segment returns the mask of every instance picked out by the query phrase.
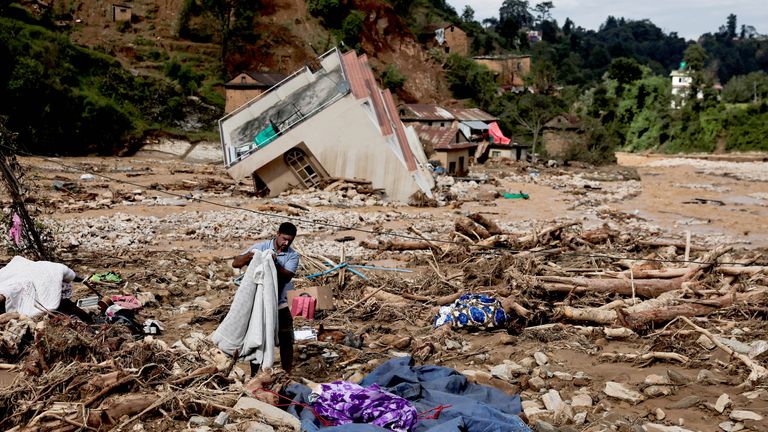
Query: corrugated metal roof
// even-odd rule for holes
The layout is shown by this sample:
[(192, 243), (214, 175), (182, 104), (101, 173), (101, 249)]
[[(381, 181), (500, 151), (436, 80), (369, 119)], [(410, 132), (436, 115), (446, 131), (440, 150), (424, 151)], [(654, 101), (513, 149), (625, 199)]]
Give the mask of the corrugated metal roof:
[(458, 127), (441, 128), (440, 127), (417, 124), (413, 126), (419, 137), (421, 139), (431, 144), (434, 150), (454, 150), (475, 147), (479, 144), (470, 142), (466, 142), (456, 143), (456, 134), (461, 132)]
[(472, 129), (480, 130), (484, 130), (489, 129), (489, 125), (487, 123), (480, 121), (475, 120), (472, 120), (468, 121), (462, 121), (461, 123), (467, 126)]
[(490, 114), (478, 108), (455, 108), (451, 107), (446, 109), (452, 113), (456, 120), (463, 121), (475, 121), (490, 122), (497, 121), (497, 118)]
[(406, 111), (405, 115), (400, 117), (409, 120), (432, 121), (438, 121), (453, 120), (455, 115), (439, 105), (433, 104), (405, 104)]
[(342, 66), (353, 94), (357, 99), (370, 98), (381, 132), (382, 136), (386, 137), (394, 134), (399, 146), (408, 170), (413, 172), (417, 169), (415, 157), (410, 147), (401, 121), (397, 114), (397, 110), (391, 93), (387, 90), (383, 92), (378, 86), (365, 54), (358, 57), (354, 51), (350, 51), (342, 56)]

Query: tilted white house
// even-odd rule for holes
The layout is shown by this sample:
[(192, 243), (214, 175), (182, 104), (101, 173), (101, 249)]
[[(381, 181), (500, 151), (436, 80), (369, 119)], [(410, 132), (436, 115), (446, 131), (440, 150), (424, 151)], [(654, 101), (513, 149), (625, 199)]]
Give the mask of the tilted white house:
[(353, 51), (342, 54), (335, 48), (318, 58), (320, 66), (316, 71), (306, 67), (294, 73), (264, 93), (221, 119), (219, 123), (225, 165), (232, 177), (238, 180), (253, 179), (255, 185), (273, 196), (292, 187), (310, 187), (316, 185), (325, 177), (361, 179), (371, 181), (374, 188), (383, 188), (391, 200), (406, 201), (414, 192), (421, 191), (430, 196), (434, 181), (427, 167), (428, 163), (416, 133), (401, 123), (391, 92), (379, 89), (365, 55), (359, 56)]

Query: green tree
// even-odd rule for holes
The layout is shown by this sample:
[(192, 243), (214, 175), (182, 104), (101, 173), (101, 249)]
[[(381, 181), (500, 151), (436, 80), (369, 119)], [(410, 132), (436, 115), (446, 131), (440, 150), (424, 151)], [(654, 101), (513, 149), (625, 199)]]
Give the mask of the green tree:
[(507, 117), (528, 131), (532, 136), (532, 153), (536, 154), (539, 136), (545, 124), (563, 110), (562, 102), (558, 99), (554, 97), (542, 94), (525, 92), (518, 96), (513, 97), (503, 115)]
[(220, 57), (222, 73), (225, 71), (226, 63), (236, 24), (247, 26), (252, 24), (239, 19), (243, 16), (253, 17), (252, 13), (258, 6), (258, 0), (202, 0), (204, 9), (212, 14), (217, 24), (217, 29), (219, 34), (220, 50)]
[(461, 16), (462, 20), (466, 23), (470, 23), (475, 21), (475, 11), (471, 6), (467, 5), (465, 5)]
[(360, 42), (360, 37), (362, 33), (365, 16), (363, 12), (355, 10), (349, 13), (342, 23), (342, 33), (345, 43), (350, 46), (357, 48)]
[(545, 1), (535, 5), (534, 10), (536, 13), (535, 22), (540, 25), (544, 22), (552, 19), (551, 10), (555, 7), (552, 1)]

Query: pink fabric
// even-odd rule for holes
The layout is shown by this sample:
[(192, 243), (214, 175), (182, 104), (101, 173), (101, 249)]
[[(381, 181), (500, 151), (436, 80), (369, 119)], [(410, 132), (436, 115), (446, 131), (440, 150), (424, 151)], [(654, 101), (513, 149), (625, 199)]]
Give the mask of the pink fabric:
[(316, 299), (310, 296), (296, 296), (292, 302), (291, 313), (293, 317), (300, 316), (310, 320), (314, 319), (314, 316), (316, 304)]
[(17, 247), (21, 245), (21, 235), (22, 231), (21, 220), (18, 214), (14, 213), (12, 219), (12, 226), (9, 231), (9, 234), (12, 239)]
[(504, 136), (499, 127), (498, 122), (494, 122), (489, 125), (489, 134), (493, 139), (493, 144), (501, 144), (506, 145), (510, 143), (510, 139)]
[(110, 297), (114, 304), (126, 309), (138, 309), (142, 307), (142, 306), (138, 299), (133, 296), (128, 296), (114, 295)]

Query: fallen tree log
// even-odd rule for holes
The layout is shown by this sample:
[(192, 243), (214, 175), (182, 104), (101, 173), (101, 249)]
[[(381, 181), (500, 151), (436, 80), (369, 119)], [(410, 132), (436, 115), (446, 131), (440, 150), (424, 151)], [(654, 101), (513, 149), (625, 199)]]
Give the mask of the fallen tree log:
[(384, 251), (398, 251), (421, 250), (427, 250), (431, 249), (430, 243), (425, 241), (383, 241), (376, 243), (365, 241), (361, 241), (359, 246), (369, 249)]
[(673, 360), (682, 363), (687, 363), (691, 360), (686, 356), (671, 352), (650, 352), (642, 354), (620, 353), (604, 353), (600, 354), (600, 358), (604, 359), (608, 359), (616, 361), (639, 361), (662, 360)]
[(680, 319), (708, 338), (719, 348), (724, 351), (730, 356), (735, 357), (742, 361), (746, 366), (750, 368), (750, 373), (745, 383), (750, 387), (759, 382), (768, 378), (768, 370), (745, 355), (736, 352), (722, 343), (719, 339), (706, 329), (698, 326), (685, 317), (680, 317)]
[(468, 215), (468, 218), (485, 228), (490, 235), (498, 235), (503, 233), (503, 232), (497, 223), (483, 215), (479, 213), (473, 213)]
[(638, 311), (618, 310), (618, 318), (623, 326), (633, 329), (638, 329), (648, 324), (653, 323), (667, 322), (679, 317), (690, 317), (707, 315), (716, 310), (741, 302), (747, 302), (761, 300), (764, 302), (768, 302), (766, 295), (768, 289), (761, 289), (750, 292), (733, 295), (725, 295), (715, 298), (695, 301), (691, 301), (686, 303), (652, 309)]
[(472, 239), (477, 240), (488, 239), (491, 235), (486, 228), (476, 223), (472, 220), (466, 217), (459, 217), (455, 222), (454, 226), (454, 230)]
[(688, 280), (687, 276), (669, 279), (642, 279), (638, 280), (618, 279), (592, 279), (580, 277), (540, 276), (536, 277), (537, 281), (544, 282), (543, 286), (547, 291), (554, 292), (573, 292), (577, 293), (592, 292), (615, 293), (630, 296), (635, 295), (646, 298), (651, 298), (656, 297), (665, 292), (676, 290), (681, 288), (683, 282)]
[(764, 273), (768, 274), (768, 267), (764, 266), (746, 266), (742, 267), (736, 266), (718, 266), (715, 270), (720, 273), (731, 276), (747, 275), (752, 276), (759, 273)]
[(516, 239), (518, 244), (522, 246), (527, 246), (532, 247), (538, 245), (543, 239), (547, 238), (552, 234), (566, 228), (577, 225), (581, 225), (581, 222), (569, 222), (567, 223), (559, 224), (545, 228), (542, 230)]

